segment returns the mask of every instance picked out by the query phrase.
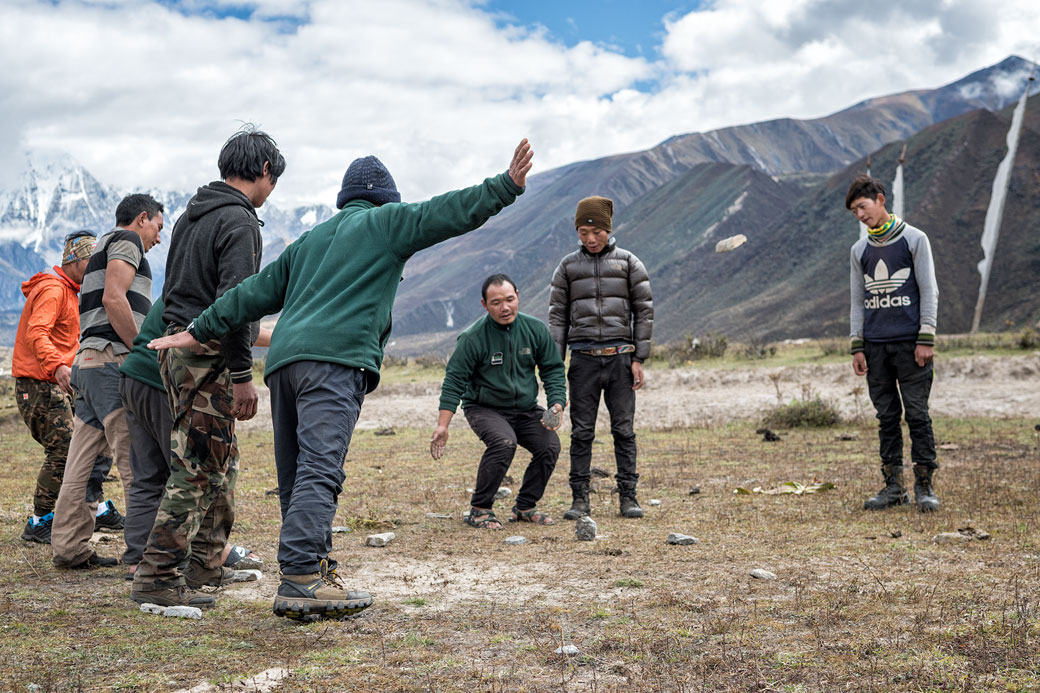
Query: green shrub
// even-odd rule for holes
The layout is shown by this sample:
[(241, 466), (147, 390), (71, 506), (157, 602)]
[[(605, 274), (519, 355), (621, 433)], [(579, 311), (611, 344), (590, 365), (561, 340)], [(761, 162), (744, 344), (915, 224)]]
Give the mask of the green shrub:
[(763, 425), (770, 428), (788, 428), (809, 427), (818, 428), (834, 426), (842, 422), (842, 417), (837, 407), (833, 402), (823, 399), (810, 384), (802, 384), (802, 399), (795, 398), (789, 404), (778, 404), (766, 414), (762, 421)]
[(652, 356), (659, 359), (666, 360), (671, 367), (697, 360), (709, 358), (722, 358), (725, 354), (728, 344), (727, 337), (709, 332), (702, 336), (695, 338), (687, 333), (680, 341), (652, 345)]
[(762, 340), (758, 338), (752, 338), (744, 344), (739, 356), (746, 360), (761, 360), (775, 355), (777, 351), (777, 346), (773, 343)]
[(1019, 348), (1024, 349), (1033, 349), (1040, 348), (1040, 330), (1033, 328), (1027, 328), (1017, 335), (1016, 341)]

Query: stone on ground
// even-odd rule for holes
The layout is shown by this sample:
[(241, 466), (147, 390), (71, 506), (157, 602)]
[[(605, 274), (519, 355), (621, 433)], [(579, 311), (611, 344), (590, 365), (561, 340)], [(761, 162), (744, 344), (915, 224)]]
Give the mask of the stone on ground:
[(500, 487), (496, 492), (494, 496), (494, 500), (500, 500), (512, 494), (512, 490), (507, 487)]
[(200, 608), (188, 606), (168, 606), (163, 613), (164, 617), (184, 618), (200, 620), (202, 619), (202, 612)]
[(260, 570), (252, 569), (248, 569), (244, 570), (234, 570), (233, 582), (249, 582), (261, 580), (262, 574)]
[(372, 547), (383, 547), (385, 546), (395, 539), (395, 533), (391, 532), (369, 535), (366, 539), (366, 545)]
[(598, 527), (595, 521), (591, 517), (583, 516), (576, 521), (575, 526), (575, 536), (580, 541), (593, 541), (596, 539)]
[(660, 506), (663, 502), (659, 499), (650, 499), (647, 503), (651, 506)]
[(507, 545), (521, 545), (526, 543), (526, 538), (522, 536), (509, 536), (502, 542)]
[(757, 579), (768, 580), (774, 580), (778, 578), (774, 573), (758, 568), (757, 568), (750, 571), (750, 576)]
[(747, 239), (745, 235), (741, 234), (738, 234), (731, 237), (718, 241), (715, 248), (715, 252), (718, 253), (727, 252), (735, 249), (746, 243)]
[(699, 543), (699, 539), (692, 536), (674, 532), (669, 534), (666, 540), (668, 544), (677, 545), (691, 545)]
[(553, 652), (556, 654), (560, 654), (568, 656), (574, 656), (578, 654), (579, 650), (576, 646), (572, 645), (565, 645), (558, 648)]
[(427, 512), (424, 516), (428, 519), (452, 519), (450, 514)]
[(333, 526), (330, 531), (334, 534), (343, 533), (347, 533), (352, 530), (347, 526)]

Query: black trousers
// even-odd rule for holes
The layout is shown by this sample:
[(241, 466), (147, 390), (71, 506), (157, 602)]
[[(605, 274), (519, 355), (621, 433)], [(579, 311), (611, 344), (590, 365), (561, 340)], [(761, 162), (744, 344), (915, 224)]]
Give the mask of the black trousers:
[(922, 465), (933, 469), (937, 468), (935, 446), (932, 425), (928, 410), (928, 403), (934, 372), (932, 362), (920, 368), (914, 360), (915, 341), (886, 342), (888, 343), (865, 341), (865, 354), (868, 370), (866, 377), (870, 398), (876, 410), (879, 423), (880, 456), (883, 465), (903, 465), (903, 450), (901, 420), (905, 412), (911, 443), (911, 460), (916, 465)]
[(532, 455), (516, 500), (518, 510), (528, 510), (534, 507), (541, 498), (557, 462), (561, 448), (557, 433), (547, 429), (540, 423), (544, 409), (537, 407), (525, 411), (496, 409), (472, 405), (464, 409), (465, 416), (471, 428), (486, 446), (478, 467), (477, 480), (471, 503), (474, 508), (492, 509), (494, 497), (511, 464), (518, 444), (528, 450)]
[(635, 392), (632, 388), (631, 354), (608, 356), (594, 356), (572, 351), (568, 376), (572, 432), (570, 450), (570, 483), (587, 483), (590, 478), (591, 452), (601, 395), (609, 412), (617, 470), (616, 477), (617, 481), (634, 483), (640, 478), (636, 470), (636, 436), (634, 432)]

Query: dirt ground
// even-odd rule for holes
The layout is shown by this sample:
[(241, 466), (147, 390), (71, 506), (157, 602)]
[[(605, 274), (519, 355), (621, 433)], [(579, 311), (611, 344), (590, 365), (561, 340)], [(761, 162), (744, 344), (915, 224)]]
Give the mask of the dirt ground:
[[(802, 396), (804, 385), (837, 404), (845, 415), (873, 415), (864, 379), (854, 375), (849, 362), (792, 367), (727, 369), (707, 368), (648, 369), (645, 386), (638, 392), (637, 427), (646, 430), (666, 430), (689, 426), (707, 426), (731, 421), (756, 419), (777, 402), (777, 385), (783, 402)], [(1040, 353), (1018, 356), (970, 356), (939, 359), (930, 402), (931, 414), (938, 417), (1000, 416), (1011, 417), (1040, 416)], [(357, 427), (364, 429), (415, 427), (434, 427), (441, 382), (432, 382), (384, 384), (366, 398)], [(263, 389), (258, 417), (239, 426), (242, 431), (270, 430), (269, 394)], [(452, 426), (466, 428), (463, 417), (456, 417)], [(608, 420), (605, 406), (598, 417), (602, 426)], [(776, 386), (770, 377), (780, 376)]]
[[(371, 590), (376, 604), (355, 621), (298, 625), (270, 614), (276, 586), (279, 513), (266, 390), (261, 417), (239, 428), (242, 457), (234, 539), (266, 558), (261, 582), (229, 586), (217, 592), (218, 606), (194, 622), (140, 614), (119, 569), (57, 572), (46, 547), (19, 542), (41, 454), (19, 421), (0, 427), (0, 629), (5, 655), (0, 661), (0, 691), (160, 690), (383, 691), (868, 691), (1040, 690), (1040, 440), (1034, 428), (1040, 409), (1040, 355), (954, 357), (940, 363), (931, 402), (942, 467), (937, 477), (941, 512), (925, 515), (907, 507), (869, 514), (861, 502), (879, 488), (876, 428), (866, 395), (852, 393), (859, 381), (846, 363), (777, 368), (652, 369), (639, 399), (640, 498), (647, 516), (637, 521), (618, 518), (612, 479), (594, 481), (593, 517), (600, 524), (596, 541), (578, 542), (569, 521), (548, 527), (509, 524), (499, 533), (462, 525), (482, 447), (459, 416), (445, 458), (434, 463), (426, 450), (439, 392), (439, 382), (391, 383), (368, 397), (344, 469), (347, 475), (335, 523), (351, 530), (334, 535), (334, 553), (350, 586)], [(767, 443), (754, 433), (756, 417), (777, 401), (775, 374), (783, 402), (801, 396), (805, 384), (862, 419), (835, 428), (782, 430), (780, 443)], [(564, 454), (539, 506), (558, 519), (569, 503), (566, 427), (560, 436)], [(767, 488), (815, 478), (837, 485), (821, 495), (736, 495), (736, 487)], [(514, 494), (495, 504), (500, 517), (507, 518), (527, 459), (520, 453), (505, 483)], [(613, 462), (609, 435), (600, 435), (592, 464), (611, 471)], [(119, 556), (122, 535), (94, 535), (100, 555)], [(364, 546), (365, 535), (386, 530), (397, 536), (385, 549)], [(969, 528), (986, 531), (986, 541), (968, 533), (946, 545), (933, 538)], [(699, 544), (675, 547), (664, 540), (672, 532), (694, 535)], [(770, 570), (776, 579), (751, 578), (752, 569)], [(511, 534), (526, 537), (520, 547), (502, 544)], [(555, 654), (565, 644), (579, 648), (574, 656)], [(106, 485), (120, 507), (118, 484)]]

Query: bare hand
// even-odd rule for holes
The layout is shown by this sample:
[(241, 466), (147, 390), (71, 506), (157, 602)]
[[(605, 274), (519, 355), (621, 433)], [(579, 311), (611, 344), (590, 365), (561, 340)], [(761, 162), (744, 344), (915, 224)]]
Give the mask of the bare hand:
[(640, 389), (644, 382), (643, 363), (633, 361), (631, 365), (631, 369), (633, 376), (633, 382), (632, 389), (636, 390)]
[(915, 361), (919, 367), (923, 367), (932, 361), (934, 357), (934, 348), (928, 345), (918, 344), (915, 349)]
[(853, 367), (855, 374), (861, 376), (866, 375), (868, 368), (864, 352), (858, 352), (853, 355)]
[(525, 187), (526, 183), (526, 176), (532, 167), (532, 162), (533, 152), (528, 141), (525, 137), (517, 147), (514, 154), (508, 170), (510, 178), (519, 187)]
[(449, 436), (448, 427), (439, 425), (435, 429), (431, 438), (430, 445), (430, 451), (431, 455), (434, 460), (439, 460), (444, 453)]
[(235, 419), (244, 421), (253, 418), (257, 412), (258, 404), (258, 395), (253, 383), (251, 381), (242, 383), (233, 383), (232, 387), (234, 403), (231, 414)]
[(181, 332), (151, 340), (147, 345), (149, 349), (156, 350), (160, 350), (178, 348), (189, 348), (199, 346), (199, 342), (193, 338), (190, 333), (185, 330)]
[(74, 393), (71, 384), (71, 369), (67, 366), (61, 363), (54, 372), (54, 378), (61, 390), (68, 394), (73, 395)]

